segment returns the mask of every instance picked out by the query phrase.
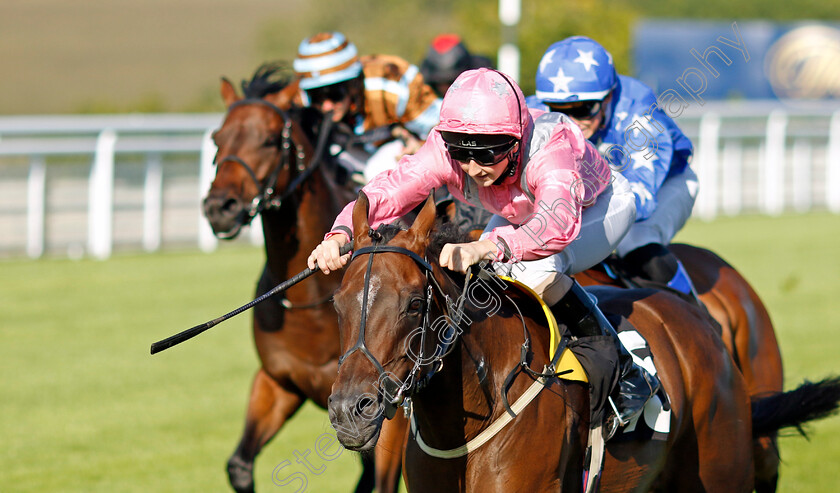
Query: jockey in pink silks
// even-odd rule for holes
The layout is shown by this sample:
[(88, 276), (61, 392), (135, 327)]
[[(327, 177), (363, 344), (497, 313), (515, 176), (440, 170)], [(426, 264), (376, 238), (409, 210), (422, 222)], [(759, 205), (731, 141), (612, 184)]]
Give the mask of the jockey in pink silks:
[[(597, 150), (566, 115), (528, 109), (521, 90), (506, 74), (482, 67), (462, 73), (446, 93), (440, 112), (440, 122), (416, 154), (403, 157), (396, 168), (377, 176), (362, 188), (369, 200), (369, 223), (373, 227), (399, 219), (429, 197), (430, 192), (445, 185), (455, 199), (483, 208), (494, 215), (479, 241), (444, 245), (439, 258), (440, 266), (464, 273), (470, 265), (489, 259), (497, 271), (518, 279), (542, 295), (558, 319), (576, 337), (609, 336), (617, 353), (621, 383), (612, 397), (617, 410), (613, 424), (625, 424), (636, 417), (659, 386), (657, 378), (636, 364), (591, 296), (569, 276), (593, 266), (608, 256), (635, 222), (635, 197), (623, 176), (612, 172)], [(307, 259), (311, 269), (317, 264), (324, 273), (344, 267), (350, 255), (339, 256), (339, 249), (352, 239), (352, 212), (354, 203), (349, 203), (338, 216), (331, 231)]]

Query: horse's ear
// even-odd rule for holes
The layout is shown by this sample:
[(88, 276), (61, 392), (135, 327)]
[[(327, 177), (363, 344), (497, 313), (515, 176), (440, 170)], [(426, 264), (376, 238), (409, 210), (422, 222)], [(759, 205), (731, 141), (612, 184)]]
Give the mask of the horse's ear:
[(228, 107), (240, 99), (232, 83), (226, 78), (222, 77), (221, 80), (221, 95), (226, 107)]
[(433, 227), (435, 223), (437, 212), (435, 204), (434, 193), (431, 192), (425, 204), (417, 216), (409, 231), (409, 232), (414, 234), (417, 238), (421, 238), (426, 237)]
[(356, 244), (360, 243), (360, 240), (367, 237), (370, 228), (368, 220), (369, 208), (369, 201), (366, 195), (363, 191), (360, 191), (355, 203), (352, 216), (353, 220), (354, 235), (355, 235), (354, 241)]

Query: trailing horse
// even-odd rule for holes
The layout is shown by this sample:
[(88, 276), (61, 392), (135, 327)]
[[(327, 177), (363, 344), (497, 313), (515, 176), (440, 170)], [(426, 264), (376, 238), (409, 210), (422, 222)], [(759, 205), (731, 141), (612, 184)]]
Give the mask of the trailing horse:
[[(216, 176), (204, 201), (204, 212), (215, 234), (221, 238), (233, 238), (252, 220), (259, 216), (263, 226), (266, 262), (257, 286), (257, 295), (263, 294), (295, 272), (305, 269), (307, 255), (320, 241), (341, 208), (352, 196), (352, 191), (336, 183), (333, 170), (315, 154), (326, 145), (326, 141), (316, 142), (320, 119), (319, 114), (290, 106), (297, 88), (286, 80), (274, 80), (278, 67), (267, 65), (259, 68), (250, 82), (243, 82), (244, 98), (240, 98), (229, 81), (222, 79), (221, 93), (228, 110), (222, 125), (213, 135), (218, 148)], [(339, 345), (336, 317), (331, 298), (340, 281), (340, 275), (318, 275), (296, 285), (281, 295), (256, 306), (253, 317), (253, 336), (261, 365), (254, 378), (242, 438), (228, 462), (229, 481), (237, 492), (254, 491), (253, 466), (256, 455), (308, 398), (324, 408), (336, 374)], [(377, 448), (375, 475), (370, 458), (363, 458), (364, 470), (356, 491), (396, 491), (400, 470), (400, 450), (405, 424), (395, 423), (396, 445)]]
[[(343, 353), (329, 406), (330, 418), (342, 444), (351, 449), (368, 450), (375, 446), (385, 416), (402, 404), (412, 415), (412, 429), (405, 453), (404, 474), (409, 491), (581, 491), (590, 415), (588, 385), (556, 377), (551, 355), (554, 350), (543, 307), (522, 290), (506, 290), (495, 296), (464, 297), (469, 291), (466, 277), (443, 270), (435, 262), (443, 243), (463, 240), (435, 234), (435, 211), (431, 198), (407, 231), (388, 226), (371, 231), (367, 219), (367, 199), (362, 193), (354, 206), (354, 255), (335, 296)], [(704, 311), (669, 293), (645, 289), (630, 290), (602, 287), (594, 289), (605, 312), (622, 316), (646, 339), (670, 406), (667, 433), (658, 440), (608, 441), (600, 491), (680, 491), (747, 492), (753, 489), (752, 435), (769, 433), (835, 412), (840, 395), (840, 382), (837, 378), (752, 402), (742, 376)], [(509, 401), (518, 414), (505, 422)], [(571, 343), (563, 338), (559, 349)], [(531, 404), (518, 405), (526, 397)]]
[[(684, 265), (695, 286), (700, 299), (718, 324), (724, 344), (742, 373), (751, 399), (756, 399), (781, 392), (783, 388), (783, 370), (781, 356), (771, 319), (766, 308), (754, 290), (742, 275), (723, 259), (709, 250), (686, 244), (673, 244), (669, 247)], [(776, 492), (780, 455), (776, 434), (768, 433), (754, 439), (755, 488), (758, 493)], [(654, 286), (639, 279), (627, 279), (616, 274), (624, 271), (619, 260), (611, 258), (603, 264), (576, 275), (578, 282), (583, 286), (604, 285), (623, 287), (627, 284)]]

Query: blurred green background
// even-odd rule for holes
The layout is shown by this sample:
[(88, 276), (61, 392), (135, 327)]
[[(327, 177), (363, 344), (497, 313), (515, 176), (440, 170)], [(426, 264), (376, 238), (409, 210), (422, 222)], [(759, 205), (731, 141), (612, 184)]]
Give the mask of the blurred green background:
[[(263, 257), (260, 249), (227, 244), (214, 254), (179, 252), (115, 256), (109, 261), (50, 259), (0, 262), (0, 464), (0, 492), (228, 492), (224, 465), (240, 437), (251, 380), (258, 366), (250, 331), (250, 314), (240, 315), (190, 341), (152, 357), (149, 353), (150, 343), (225, 313), (251, 300)], [(785, 364), (785, 385), (789, 390), (805, 379), (818, 379), (838, 372), (840, 314), (836, 298), (840, 288), (840, 259), (837, 255), (840, 222), (834, 214), (815, 214), (777, 217), (747, 216), (720, 219), (709, 223), (692, 220), (676, 239), (713, 249), (737, 267), (758, 291), (773, 318)], [(272, 482), (299, 471), (307, 474), (309, 492), (351, 492), (360, 472), (357, 455), (345, 450), (335, 461), (323, 462), (314, 455), (314, 443), (330, 426), (325, 412), (309, 404), (291, 419), (257, 459), (255, 473), (259, 492), (292, 492), (302, 485), (296, 482), (281, 488)], [(781, 439), (782, 457), (780, 492), (825, 492), (838, 490), (836, 465), (840, 460), (840, 417), (835, 416), (810, 426), (810, 441), (791, 433)], [(313, 467), (324, 467), (321, 475), (309, 474), (293, 455), (308, 450)]]
[[(223, 107), (218, 96), (218, 79), (224, 75), (235, 81), (249, 76), (262, 61), (291, 60), (301, 39), (323, 30), (340, 30), (358, 45), (360, 52), (396, 54), (419, 64), (432, 38), (443, 32), (460, 33), (471, 50), (495, 58), (502, 36), (497, 0), (440, 0), (406, 1), (356, 0), (350, 3), (333, 0), (102, 0), (3, 0), (0, 4), (0, 64), (3, 68), (3, 95), (0, 99), (0, 114), (222, 111)], [(522, 0), (522, 18), (517, 32), (521, 55), (521, 84), (526, 94), (532, 93), (535, 68), (545, 49), (554, 41), (579, 33), (597, 39), (614, 55), (619, 72), (631, 74), (632, 29), (638, 20), (648, 18), (811, 20), (840, 20), (840, 2), (809, 0), (794, 2), (771, 0), (662, 2), (653, 0), (590, 0), (584, 1)]]

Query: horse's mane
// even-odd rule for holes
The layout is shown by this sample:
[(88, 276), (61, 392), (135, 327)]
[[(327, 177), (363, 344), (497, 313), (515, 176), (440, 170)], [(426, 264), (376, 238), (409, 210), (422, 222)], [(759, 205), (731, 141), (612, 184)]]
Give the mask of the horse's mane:
[[(256, 70), (250, 80), (242, 80), (241, 85), (244, 97), (248, 99), (260, 99), (280, 91), (289, 85), (296, 76), (292, 68), (284, 61), (275, 61), (262, 64)], [(286, 109), (293, 121), (300, 125), (310, 142), (314, 143), (317, 139), (317, 133), (322, 121), (323, 116), (316, 108), (293, 105)]]
[(468, 234), (455, 223), (447, 220), (443, 221), (439, 217), (437, 223), (432, 233), (429, 246), (427, 248), (427, 256), (434, 260), (435, 265), (436, 264), (443, 246), (448, 243), (468, 243), (472, 241)]
[[(430, 242), (426, 250), (426, 259), (433, 265), (439, 267), (439, 259), (440, 253), (444, 245), (448, 243), (467, 243), (472, 241), (466, 232), (461, 229), (456, 223), (449, 221), (447, 217), (439, 215), (431, 234)], [(391, 240), (400, 232), (406, 229), (403, 222), (399, 221), (393, 223), (380, 225), (376, 230), (381, 236), (382, 243), (386, 244)], [(465, 275), (445, 269), (441, 269), (449, 279), (458, 286), (463, 286), (464, 276)]]
[(267, 95), (278, 92), (287, 86), (294, 78), (294, 73), (287, 62), (279, 61), (265, 63), (259, 66), (253, 75), (250, 81), (246, 80), (242, 80), (241, 85), (245, 98), (262, 98)]
[[(443, 217), (438, 216), (436, 223), (432, 231), (429, 245), (426, 252), (429, 257), (434, 257), (435, 263), (443, 246), (448, 243), (466, 243), (471, 241), (467, 233), (458, 227), (459, 226)], [(407, 229), (402, 221), (398, 221), (393, 223), (380, 225), (376, 230), (381, 236), (382, 243), (386, 244), (395, 237), (398, 233)]]

